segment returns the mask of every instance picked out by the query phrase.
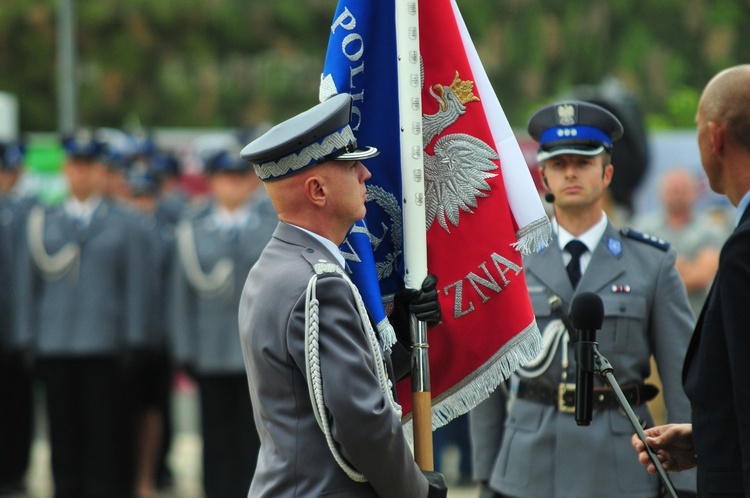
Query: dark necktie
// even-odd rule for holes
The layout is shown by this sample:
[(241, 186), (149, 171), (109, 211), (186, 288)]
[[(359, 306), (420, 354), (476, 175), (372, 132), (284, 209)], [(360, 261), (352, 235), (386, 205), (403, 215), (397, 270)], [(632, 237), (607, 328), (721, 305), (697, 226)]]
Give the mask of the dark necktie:
[(580, 240), (572, 240), (566, 244), (565, 249), (570, 253), (572, 257), (566, 268), (569, 277), (573, 287), (575, 289), (581, 277), (580, 259), (581, 255), (587, 251), (587, 247)]

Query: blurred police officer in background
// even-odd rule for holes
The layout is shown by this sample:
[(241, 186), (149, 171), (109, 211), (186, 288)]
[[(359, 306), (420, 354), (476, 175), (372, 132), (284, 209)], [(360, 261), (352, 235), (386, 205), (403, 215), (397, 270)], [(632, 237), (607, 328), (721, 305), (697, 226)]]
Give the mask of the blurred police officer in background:
[(25, 148), (21, 142), (2, 142), (0, 146), (0, 449), (0, 496), (21, 492), (25, 487), (24, 480), (29, 461), (33, 424), (32, 376), (22, 352), (11, 343), (12, 314), (15, 291), (13, 269), (16, 265), (15, 258), (17, 254), (16, 248), (25, 215), (34, 200), (22, 196), (17, 188), (19, 180), (23, 173), (23, 164)]
[(237, 312), (241, 292), (246, 276), (270, 238), (277, 221), (277, 216), (260, 181), (248, 163), (240, 159), (236, 152), (221, 149), (204, 151), (203, 156), (211, 195), (187, 208), (177, 228), (175, 265), (169, 289), (170, 303), (170, 330), (175, 360), (196, 379), (200, 392), (201, 432), (203, 439), (203, 485), (207, 498), (245, 498), (255, 468), (259, 446), (258, 435), (252, 423), (253, 411), (248, 393), (238, 329)]
[[(650, 356), (654, 354), (663, 385), (669, 421), (688, 421), (690, 416), (689, 404), (681, 385), (682, 365), (694, 321), (683, 284), (675, 267), (675, 251), (665, 242), (634, 231), (615, 227), (603, 212), (603, 197), (616, 169), (611, 163), (613, 143), (623, 135), (622, 125), (613, 114), (599, 106), (581, 101), (567, 101), (544, 107), (531, 116), (528, 133), (540, 143), (538, 154), (548, 198), (554, 204), (553, 241), (541, 252), (524, 258), (527, 284), (536, 319), (545, 341), (539, 358), (518, 370), (519, 382), (505, 418), (506, 396), (500, 389), (470, 413), (475, 477), (486, 484), (482, 495), (524, 498), (574, 497), (649, 498), (659, 497), (659, 479), (645, 474), (634, 464), (629, 443), (633, 430), (615, 396), (599, 375), (595, 379), (593, 417), (589, 427), (578, 427), (574, 419), (575, 375), (574, 341), (562, 321), (563, 310), (568, 310), (576, 294), (593, 291), (602, 298), (605, 320), (596, 337), (600, 350), (614, 366), (614, 373), (636, 415), (650, 425), (654, 423), (645, 402), (654, 397), (657, 388), (643, 384), (650, 373)], [(674, 484), (679, 489), (695, 492), (694, 476), (685, 475)]]
[(162, 220), (172, 225), (176, 225), (180, 218), (189, 198), (188, 193), (180, 184), (181, 172), (181, 166), (179, 156), (173, 151), (164, 149), (162, 150), (157, 150), (151, 159), (151, 169), (158, 177), (160, 184), (160, 190), (159, 201), (157, 209), (157, 217)]
[(141, 498), (152, 498), (158, 487), (159, 473), (162, 469), (165, 445), (169, 440), (171, 425), (167, 419), (171, 414), (169, 407), (171, 397), (172, 365), (169, 353), (166, 310), (168, 279), (171, 267), (174, 241), (174, 227), (158, 215), (160, 187), (160, 178), (154, 169), (151, 158), (141, 157), (132, 163), (126, 174), (127, 197), (125, 201), (142, 215), (141, 221), (150, 236), (150, 245), (148, 253), (150, 259), (149, 280), (151, 292), (149, 302), (148, 341), (133, 374), (133, 396), (136, 412), (136, 497)]
[(101, 161), (105, 146), (92, 134), (82, 134), (64, 139), (67, 157), (62, 170), (69, 183), (69, 195), (61, 204), (53, 206), (35, 205), (29, 212), (18, 256), (17, 277), (18, 312), (15, 317), (14, 344), (34, 356), (39, 375), (45, 386), (55, 498), (132, 497), (132, 432), (128, 375), (130, 367), (147, 341), (148, 265), (148, 236), (133, 215), (103, 197), (100, 190), (105, 167)]
[(122, 202), (128, 196), (128, 187), (126, 179), (128, 172), (138, 155), (138, 145), (134, 137), (122, 130), (114, 128), (100, 128), (96, 130), (97, 139), (103, 144), (104, 149), (101, 156), (101, 161), (105, 166), (101, 175), (99, 191), (104, 198), (114, 202)]

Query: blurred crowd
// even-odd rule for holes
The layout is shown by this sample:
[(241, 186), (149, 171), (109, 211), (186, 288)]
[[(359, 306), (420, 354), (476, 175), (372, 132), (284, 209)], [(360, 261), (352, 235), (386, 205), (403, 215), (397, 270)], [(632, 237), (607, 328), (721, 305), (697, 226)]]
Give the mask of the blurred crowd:
[(65, 197), (54, 203), (38, 202), (19, 188), (24, 172), (25, 143), (3, 143), (0, 148), (0, 376), (0, 496), (24, 495), (34, 427), (34, 391), (43, 388), (55, 497), (150, 497), (173, 484), (167, 460), (171, 434), (170, 399), (176, 372), (186, 372), (199, 388), (203, 486), (206, 497), (246, 497), (258, 449), (238, 332), (237, 310), (244, 279), (277, 225), (276, 213), (250, 164), (238, 158), (240, 143), (214, 143), (199, 150), (205, 189), (197, 196), (187, 191), (181, 181), (182, 165), (176, 152), (159, 147), (152, 138), (109, 128), (82, 132), (60, 138), (66, 155), (61, 170), (67, 186)]

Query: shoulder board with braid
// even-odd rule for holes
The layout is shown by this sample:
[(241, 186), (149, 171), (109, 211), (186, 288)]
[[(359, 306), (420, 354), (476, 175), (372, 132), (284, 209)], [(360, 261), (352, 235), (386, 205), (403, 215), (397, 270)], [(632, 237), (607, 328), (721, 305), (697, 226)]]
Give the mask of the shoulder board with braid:
[(663, 251), (667, 251), (671, 244), (663, 239), (628, 228), (624, 228), (619, 231), (623, 234), (622, 235), (630, 239), (650, 245)]

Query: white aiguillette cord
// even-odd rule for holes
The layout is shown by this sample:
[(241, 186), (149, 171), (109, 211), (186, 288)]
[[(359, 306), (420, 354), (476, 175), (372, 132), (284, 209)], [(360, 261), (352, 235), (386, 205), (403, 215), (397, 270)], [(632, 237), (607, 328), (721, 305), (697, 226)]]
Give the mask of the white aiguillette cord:
[(314, 414), (317, 422), (324, 434), (331, 453), (338, 464), (351, 479), (357, 482), (367, 482), (366, 477), (351, 466), (341, 454), (333, 438), (327, 416), (322, 415), (325, 411), (319, 350), (319, 302), (316, 295), (316, 287), (318, 276), (327, 273), (337, 273), (349, 284), (356, 301), (361, 321), (368, 338), (368, 342), (373, 358), (375, 371), (381, 390), (389, 401), (395, 416), (400, 419), (402, 412), (401, 407), (395, 401), (392, 394), (392, 384), (386, 371), (380, 344), (371, 324), (362, 299), (356, 287), (337, 265), (330, 263), (321, 263), (314, 265), (316, 274), (311, 277), (306, 292), (305, 321), (305, 363), (307, 382)]

